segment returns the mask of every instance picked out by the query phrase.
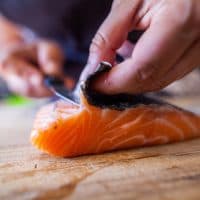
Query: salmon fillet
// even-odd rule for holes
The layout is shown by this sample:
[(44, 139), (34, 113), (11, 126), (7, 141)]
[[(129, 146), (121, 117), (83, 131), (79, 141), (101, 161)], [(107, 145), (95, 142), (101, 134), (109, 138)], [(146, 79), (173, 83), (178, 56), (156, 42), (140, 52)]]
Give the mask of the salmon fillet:
[[(91, 100), (83, 89), (80, 94), (81, 101), (80, 105), (75, 106), (63, 101), (59, 101), (46, 106), (41, 109), (37, 115), (36, 118), (31, 135), (31, 140), (32, 144), (43, 151), (53, 155), (65, 157), (70, 157), (88, 154), (96, 154), (114, 150), (125, 149), (142, 146), (163, 144), (167, 143), (180, 141), (193, 138), (200, 136), (200, 116), (194, 114), (190, 112), (180, 109), (168, 104), (158, 103), (153, 102), (147, 103), (140, 102), (139, 104), (126, 107), (127, 106), (121, 107), (119, 105), (125, 105), (123, 102), (117, 106), (121, 109), (116, 109), (115, 107), (106, 105), (102, 106), (97, 106), (97, 101), (91, 102)], [(102, 101), (106, 101), (106, 98), (102, 98)]]
[(99, 108), (89, 105), (83, 97), (83, 104), (79, 107), (73, 106), (61, 101), (44, 107), (37, 115), (31, 136), (31, 141), (34, 146), (44, 151), (57, 156), (69, 157), (87, 154), (95, 154), (120, 149), (124, 149), (147, 145), (166, 144), (164, 143), (179, 141), (200, 136), (200, 117), (188, 112), (182, 111), (169, 106), (163, 106), (159, 107), (154, 105), (149, 106), (141, 105), (136, 108), (132, 108), (121, 111)]

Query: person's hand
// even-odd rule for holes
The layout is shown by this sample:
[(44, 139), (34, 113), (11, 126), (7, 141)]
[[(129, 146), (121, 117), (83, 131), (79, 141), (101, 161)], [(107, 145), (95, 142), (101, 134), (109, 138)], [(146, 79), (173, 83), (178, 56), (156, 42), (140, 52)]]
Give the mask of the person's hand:
[[(200, 0), (115, 0), (110, 13), (95, 35), (90, 48), (90, 54), (87, 65), (80, 78), (85, 79), (91, 73), (96, 70), (98, 64), (102, 61), (108, 61), (114, 65), (116, 53), (117, 52), (126, 58), (124, 62), (115, 65), (110, 72), (101, 76), (94, 84), (94, 88), (101, 92), (110, 94), (119, 93), (140, 93), (158, 90), (179, 79), (200, 65)], [(132, 45), (126, 41), (128, 33), (134, 29), (144, 30), (144, 33), (136, 44)]]
[[(64, 57), (63, 53), (60, 47), (54, 42), (37, 38), (35, 34), (30, 30), (13, 23), (6, 18), (0, 14), (0, 75), (7, 83), (9, 88), (14, 92), (25, 96), (34, 97), (43, 97), (51, 95), (51, 93), (45, 86), (43, 82), (44, 75), (48, 75), (61, 76)], [(72, 83), (67, 83), (71, 80), (66, 79), (66, 86), (70, 85)]]
[(18, 42), (20, 43), (10, 42), (9, 46), (4, 45), (4, 47), (0, 48), (0, 73), (3, 78), (7, 83), (9, 88), (14, 92), (25, 96), (34, 97), (43, 97), (51, 95), (50, 91), (46, 88), (43, 82), (43, 75), (53, 75), (58, 76), (62, 75), (62, 66), (64, 58), (63, 54), (59, 46), (55, 43), (50, 41), (41, 40), (32, 43)]

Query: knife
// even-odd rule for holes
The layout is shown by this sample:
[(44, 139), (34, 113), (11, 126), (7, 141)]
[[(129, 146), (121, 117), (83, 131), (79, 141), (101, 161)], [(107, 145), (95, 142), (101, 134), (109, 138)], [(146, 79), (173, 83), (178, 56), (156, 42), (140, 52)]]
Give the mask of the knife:
[(64, 80), (61, 79), (57, 77), (49, 76), (45, 76), (44, 83), (56, 96), (74, 105), (79, 105), (78, 101), (73, 92), (69, 91), (65, 86), (64, 84)]

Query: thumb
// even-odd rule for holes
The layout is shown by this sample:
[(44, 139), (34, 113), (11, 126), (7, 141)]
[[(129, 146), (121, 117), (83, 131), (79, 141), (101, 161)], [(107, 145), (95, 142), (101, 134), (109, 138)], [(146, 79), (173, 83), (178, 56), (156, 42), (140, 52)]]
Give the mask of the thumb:
[(90, 47), (89, 55), (87, 64), (81, 75), (81, 80), (85, 80), (87, 76), (93, 72), (94, 72), (98, 65), (101, 61), (106, 61), (112, 64), (114, 64), (115, 60), (116, 52), (127, 38), (128, 34), (132, 29), (134, 25), (133, 17), (136, 13), (141, 1), (139, 0), (135, 0), (137, 1), (132, 2), (132, 4), (127, 6), (127, 3), (125, 3), (121, 1), (114, 1), (110, 14), (108, 16), (100, 27), (93, 39), (91, 44)]

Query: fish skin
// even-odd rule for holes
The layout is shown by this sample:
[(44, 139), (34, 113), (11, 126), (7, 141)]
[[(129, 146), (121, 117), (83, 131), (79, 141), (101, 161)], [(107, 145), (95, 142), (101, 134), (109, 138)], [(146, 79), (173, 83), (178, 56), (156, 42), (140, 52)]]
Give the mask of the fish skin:
[[(146, 94), (129, 94), (123, 93), (108, 95), (110, 94), (104, 94), (94, 90), (93, 87), (93, 82), (101, 75), (111, 70), (112, 66), (106, 62), (101, 62), (103, 63), (100, 63), (96, 71), (88, 77), (86, 81), (78, 84), (78, 88), (80, 87), (85, 97), (90, 104), (101, 108), (108, 108), (122, 111), (125, 109), (129, 108), (136, 107), (141, 104), (148, 105), (154, 104), (159, 105), (165, 105), (169, 103), (167, 103), (157, 98), (157, 99), (153, 97)], [(182, 108), (176, 107), (177, 109), (181, 109)], [(77, 96), (76, 101), (78, 98)]]

